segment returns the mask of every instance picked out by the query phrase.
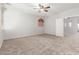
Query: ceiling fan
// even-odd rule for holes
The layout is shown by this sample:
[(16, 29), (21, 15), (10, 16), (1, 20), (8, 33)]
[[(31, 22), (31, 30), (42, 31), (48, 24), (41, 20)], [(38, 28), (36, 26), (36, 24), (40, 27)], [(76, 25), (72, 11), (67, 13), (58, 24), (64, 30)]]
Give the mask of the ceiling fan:
[(39, 6), (34, 9), (39, 9), (39, 12), (44, 12), (42, 11), (47, 12), (48, 12), (48, 10), (50, 7), (50, 5), (46, 4), (39, 4), (37, 5)]

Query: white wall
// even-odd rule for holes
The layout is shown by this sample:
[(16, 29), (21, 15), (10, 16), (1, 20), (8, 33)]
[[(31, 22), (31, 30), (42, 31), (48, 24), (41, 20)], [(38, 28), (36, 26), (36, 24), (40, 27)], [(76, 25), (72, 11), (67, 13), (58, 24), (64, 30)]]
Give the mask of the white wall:
[(1, 48), (3, 41), (3, 37), (2, 26), (2, 7), (1, 9), (2, 5), (1, 3), (0, 5), (0, 48)]
[(79, 8), (76, 8), (72, 9), (62, 12), (59, 14), (58, 13), (58, 18), (62, 18), (72, 16), (79, 16)]
[(56, 21), (54, 17), (56, 16), (51, 15), (49, 16), (45, 19), (45, 33), (55, 35), (56, 33)]
[(45, 33), (54, 35), (59, 36), (63, 36), (63, 34), (64, 30), (62, 29), (64, 29), (63, 26), (63, 18), (58, 18), (58, 15), (52, 15), (48, 16), (45, 20)]
[(9, 7), (5, 10), (4, 15), (4, 38), (7, 39), (15, 38), (27, 36), (32, 35), (43, 33), (43, 28), (39, 28), (37, 25), (37, 18), (38, 20), (37, 16), (28, 14), (26, 13), (24, 13), (17, 9), (13, 7)]

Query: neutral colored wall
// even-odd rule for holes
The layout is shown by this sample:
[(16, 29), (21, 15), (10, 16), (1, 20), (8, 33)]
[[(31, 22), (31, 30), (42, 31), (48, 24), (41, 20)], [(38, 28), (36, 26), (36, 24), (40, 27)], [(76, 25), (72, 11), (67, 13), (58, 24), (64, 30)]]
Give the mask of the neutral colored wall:
[(56, 33), (56, 21), (54, 17), (56, 16), (50, 15), (45, 19), (45, 33), (55, 35)]
[(1, 9), (2, 4), (0, 4), (0, 48), (1, 48), (3, 40), (3, 36), (2, 29), (2, 7)]
[(58, 18), (63, 18), (71, 16), (71, 17), (78, 16), (79, 16), (79, 11), (78, 13), (79, 9), (79, 8), (76, 8), (72, 9), (62, 12), (58, 14)]
[(28, 14), (26, 13), (24, 13), (20, 11), (19, 10), (12, 7), (9, 7), (5, 10), (4, 15), (4, 38), (7, 39), (15, 38), (22, 37), (26, 36), (39, 34), (43, 33), (43, 27), (38, 27), (37, 24), (37, 18), (38, 20), (37, 16)]

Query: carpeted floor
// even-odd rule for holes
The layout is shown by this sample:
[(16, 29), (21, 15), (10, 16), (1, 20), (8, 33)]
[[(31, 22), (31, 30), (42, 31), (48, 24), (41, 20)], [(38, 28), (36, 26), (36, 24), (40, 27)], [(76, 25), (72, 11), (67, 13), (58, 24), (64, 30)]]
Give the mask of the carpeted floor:
[(52, 35), (44, 34), (40, 34), (42, 35), (38, 35), (29, 37), (20, 38), (16, 39), (6, 40), (4, 41), (1, 49), (0, 50), (0, 55), (78, 55), (79, 53), (79, 36), (78, 38), (79, 34), (75, 35), (77, 36), (73, 36), (64, 38), (57, 37)]

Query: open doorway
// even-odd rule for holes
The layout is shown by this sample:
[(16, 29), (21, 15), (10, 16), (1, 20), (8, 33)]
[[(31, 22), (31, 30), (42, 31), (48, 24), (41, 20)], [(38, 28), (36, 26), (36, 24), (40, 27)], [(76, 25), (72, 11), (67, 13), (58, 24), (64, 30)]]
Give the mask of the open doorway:
[(75, 35), (79, 33), (79, 16), (75, 16), (73, 17), (68, 17), (65, 19), (64, 20), (64, 36), (70, 36)]

